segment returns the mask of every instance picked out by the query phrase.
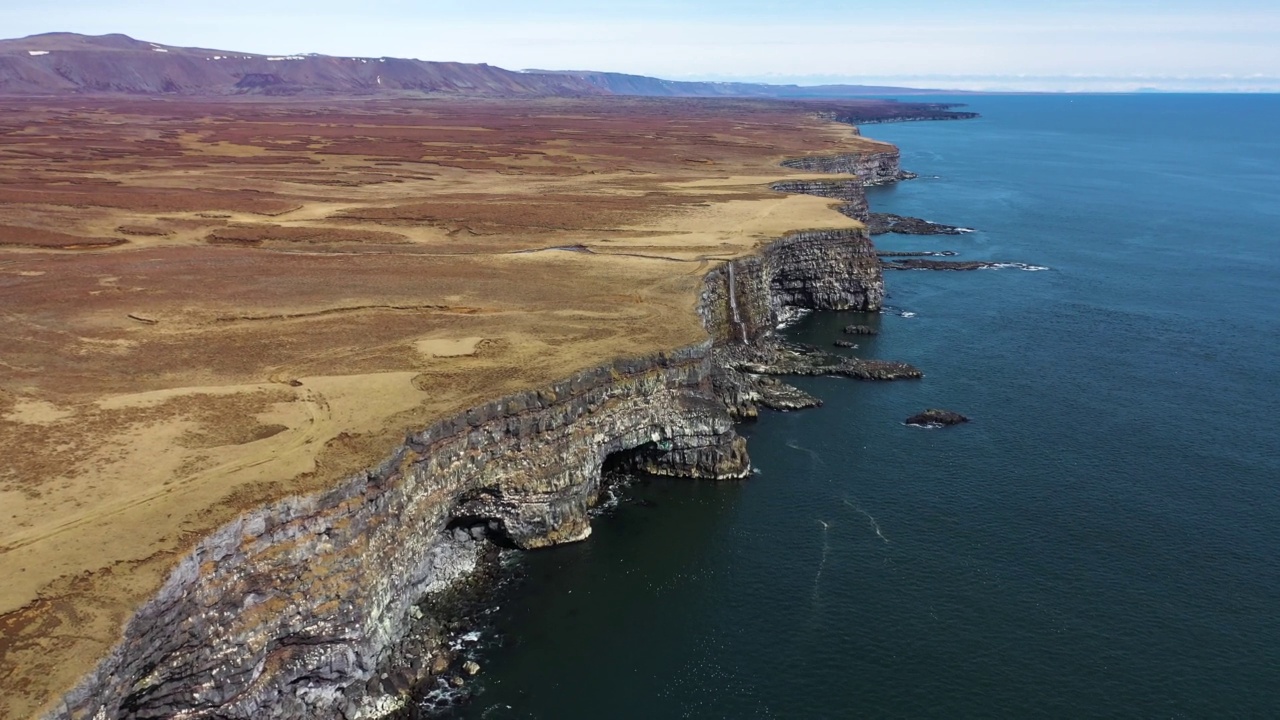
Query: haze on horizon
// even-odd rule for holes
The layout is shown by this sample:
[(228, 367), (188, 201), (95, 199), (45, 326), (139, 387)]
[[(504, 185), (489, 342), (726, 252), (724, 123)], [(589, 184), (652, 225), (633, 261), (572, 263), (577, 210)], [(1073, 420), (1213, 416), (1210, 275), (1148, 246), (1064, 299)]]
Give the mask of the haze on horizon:
[(57, 31), (103, 34), (117, 32), (164, 44), (275, 54), (315, 52), (343, 56), (389, 56), (492, 64), (507, 68), (584, 69), (624, 72), (676, 79), (740, 80), (805, 84), (852, 83), (985, 90), (1087, 90), (1280, 91), (1280, 5), (1271, 0), (1067, 0), (1030, 4), (1013, 0), (861, 2), (814, 0), (801, 4), (771, 0), (714, 0), (692, 3), (675, 0), (620, 0), (606, 4), (580, 0), (518, 1), (308, 0), (231, 0), (198, 6), (153, 0), (61, 0), (55, 13), (47, 5), (8, 3), (0, 11), (0, 27), (7, 38)]

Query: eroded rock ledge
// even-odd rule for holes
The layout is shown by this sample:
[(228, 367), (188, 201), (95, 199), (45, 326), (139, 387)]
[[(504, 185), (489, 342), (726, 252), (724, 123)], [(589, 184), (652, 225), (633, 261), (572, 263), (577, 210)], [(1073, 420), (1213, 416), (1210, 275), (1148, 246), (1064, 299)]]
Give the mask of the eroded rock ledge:
[(786, 160), (781, 164), (785, 167), (812, 172), (854, 174), (860, 178), (865, 186), (885, 184), (918, 177), (916, 174), (900, 169), (900, 152), (896, 149), (875, 153), (824, 155), (816, 155)]
[(586, 370), (547, 388), (495, 400), (408, 436), (381, 464), (320, 495), (288, 499), (251, 512), (207, 537), (179, 564), (157, 595), (136, 612), (110, 655), (47, 716), (53, 718), (361, 718), (378, 716), (395, 707), (375, 682), (414, 624), (417, 601), (466, 575), (476, 564), (479, 543), (456, 542), (454, 528), (484, 526), (491, 535), (524, 549), (580, 540), (590, 535), (588, 510), (599, 494), (603, 465), (620, 460), (651, 473), (713, 479), (743, 478), (749, 473), (749, 457), (732, 420), (753, 414), (756, 405), (803, 407), (813, 399), (767, 376), (799, 370), (793, 351), (770, 339), (776, 326), (808, 310), (879, 310), (884, 294), (880, 262), (863, 230), (793, 232), (748, 257), (729, 261), (707, 275), (698, 309), (711, 338), (700, 344)]

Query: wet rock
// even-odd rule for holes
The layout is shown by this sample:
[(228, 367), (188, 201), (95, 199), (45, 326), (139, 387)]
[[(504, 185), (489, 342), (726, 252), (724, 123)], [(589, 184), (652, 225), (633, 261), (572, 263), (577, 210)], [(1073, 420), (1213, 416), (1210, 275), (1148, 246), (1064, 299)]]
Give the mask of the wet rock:
[(449, 679), (449, 684), (455, 688), (462, 688), (465, 684), (465, 680), (460, 676), (454, 676)]
[(884, 258), (885, 257), (952, 257), (958, 254), (956, 251), (945, 250), (947, 251), (877, 251), (877, 256)]
[[(767, 339), (746, 350), (738, 350), (723, 360), (744, 378), (732, 390), (739, 395), (747, 395), (757, 402), (768, 392), (768, 383), (758, 377), (787, 375), (804, 376), (837, 376), (865, 380), (885, 380), (912, 379), (923, 377), (921, 371), (909, 364), (895, 361), (875, 360), (834, 355), (819, 349), (780, 342), (775, 339)], [(732, 377), (719, 380), (728, 385)]]
[(430, 665), (430, 671), (431, 675), (441, 675), (448, 671), (451, 665), (451, 659), (446, 655), (442, 654), (434, 657)]
[(468, 660), (462, 666), (465, 673), (470, 676), (476, 676), (480, 671), (481, 667), (476, 661)]
[(870, 213), (866, 221), (868, 232), (872, 235), (877, 235), (889, 233), (917, 235), (957, 235), (972, 232), (972, 229), (938, 223), (918, 218), (910, 217), (887, 213)]
[(760, 394), (760, 404), (771, 409), (782, 411), (790, 411), (822, 406), (821, 400), (800, 389), (785, 383), (780, 382), (775, 378), (767, 377), (760, 379), (758, 387)]
[(857, 335), (864, 335), (866, 336), (877, 335), (879, 331), (872, 327), (860, 324), (847, 325), (843, 330), (844, 334)]
[(971, 420), (962, 414), (949, 410), (933, 408), (927, 409), (908, 418), (905, 423), (909, 425), (925, 427), (945, 427), (969, 422)]
[(847, 340), (837, 340), (833, 343), (835, 347), (854, 349), (858, 347), (857, 344)]
[(1010, 264), (1006, 263), (979, 261), (957, 261), (935, 260), (916, 258), (886, 260), (881, 262), (885, 269), (904, 270), (939, 270), (962, 271), (1003, 267)]

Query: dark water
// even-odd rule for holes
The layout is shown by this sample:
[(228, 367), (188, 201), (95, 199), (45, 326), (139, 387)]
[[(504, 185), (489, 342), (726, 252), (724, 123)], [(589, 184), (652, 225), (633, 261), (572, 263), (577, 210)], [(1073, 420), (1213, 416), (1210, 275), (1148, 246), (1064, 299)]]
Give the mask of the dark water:
[[(866, 134), (900, 144), (906, 168), (937, 177), (873, 191), (872, 208), (979, 228), (964, 237), (880, 238), (883, 249), (954, 249), (966, 258), (1048, 265), (1050, 271), (888, 272), (893, 313), (871, 319), (883, 329), (855, 352), (916, 363), (928, 374), (923, 381), (879, 385), (819, 378), (796, 383), (828, 400), (819, 411), (769, 415), (746, 430), (760, 474), (744, 484), (655, 481), (632, 489), (636, 499), (596, 522), (592, 541), (521, 558), (524, 580), (504, 592), (481, 658), (480, 694), (464, 713), (475, 718), (1106, 717), (1280, 717), (1280, 113), (1280, 96), (974, 97), (981, 121), (870, 126)], [(900, 420), (932, 405), (963, 411), (976, 422), (947, 430), (908, 429)], [(855, 316), (813, 316), (794, 331), (798, 338), (827, 346)]]

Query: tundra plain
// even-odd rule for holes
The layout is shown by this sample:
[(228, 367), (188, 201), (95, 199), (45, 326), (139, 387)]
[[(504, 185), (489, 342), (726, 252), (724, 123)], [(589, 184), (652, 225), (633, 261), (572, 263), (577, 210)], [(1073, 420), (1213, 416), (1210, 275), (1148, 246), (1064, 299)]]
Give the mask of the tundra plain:
[(60, 697), (117, 642), (122, 626), (196, 540), (249, 508), (287, 496), (315, 492), (377, 461), (409, 431), (497, 396), (545, 384), (608, 360), (687, 345), (706, 337), (694, 310), (703, 275), (719, 263), (798, 228), (854, 226), (819, 197), (772, 193), (770, 182), (807, 175), (778, 166), (785, 157), (887, 149), (819, 116), (807, 105), (739, 101), (622, 99), (266, 101), (63, 98), (7, 100), (0, 114), (0, 578), (0, 717), (26, 718)]

